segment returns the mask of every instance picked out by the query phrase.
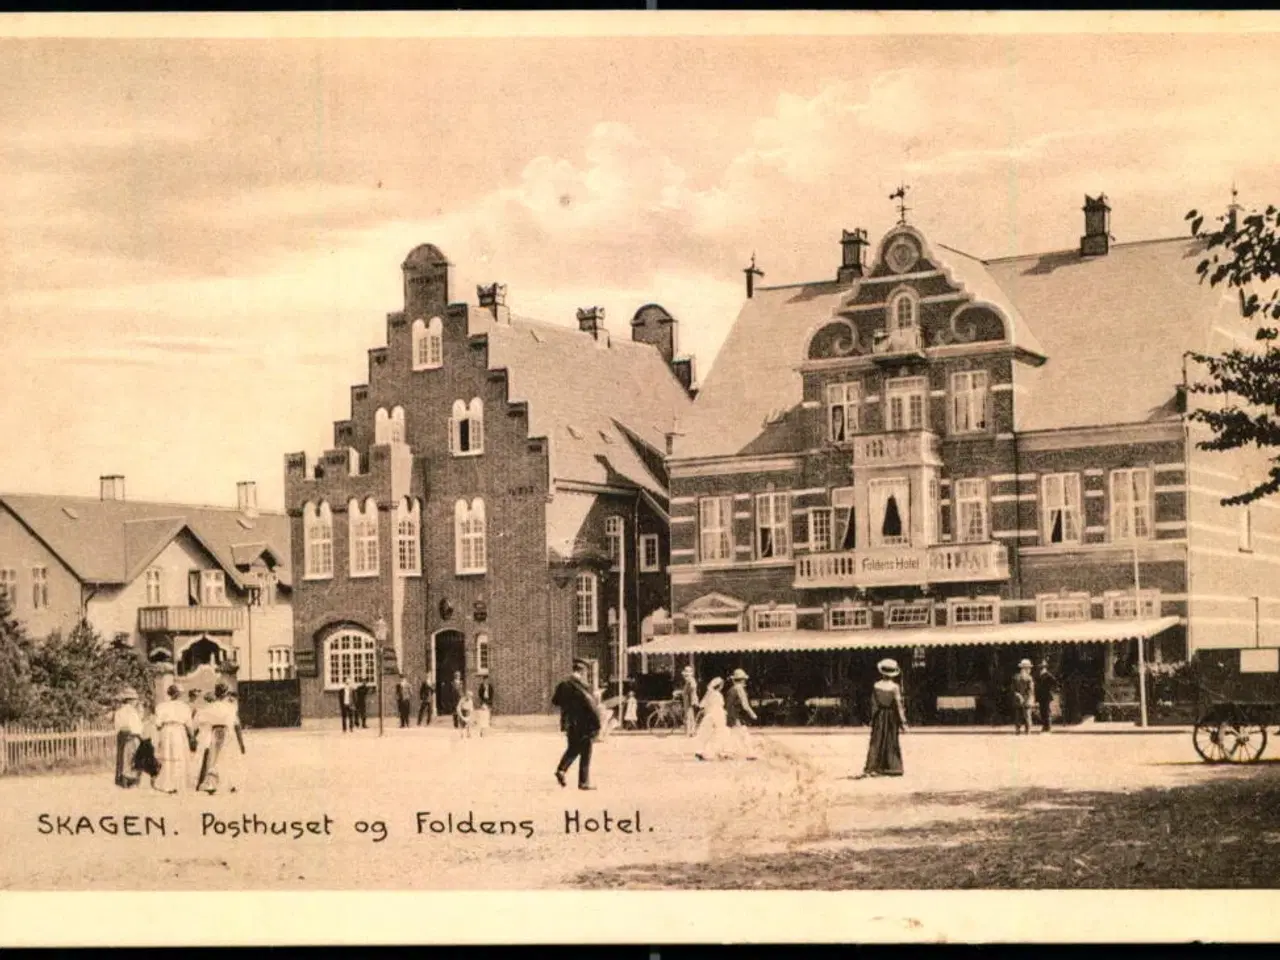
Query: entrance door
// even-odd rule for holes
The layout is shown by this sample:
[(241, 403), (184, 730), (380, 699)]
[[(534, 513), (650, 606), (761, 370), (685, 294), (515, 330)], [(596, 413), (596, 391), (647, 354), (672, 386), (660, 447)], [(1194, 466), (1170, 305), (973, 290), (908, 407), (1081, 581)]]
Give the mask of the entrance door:
[(434, 648), (436, 699), (440, 716), (452, 714), (457, 705), (453, 685), (455, 672), (466, 682), (465, 644), (463, 634), (455, 630), (445, 630), (436, 634), (433, 640)]

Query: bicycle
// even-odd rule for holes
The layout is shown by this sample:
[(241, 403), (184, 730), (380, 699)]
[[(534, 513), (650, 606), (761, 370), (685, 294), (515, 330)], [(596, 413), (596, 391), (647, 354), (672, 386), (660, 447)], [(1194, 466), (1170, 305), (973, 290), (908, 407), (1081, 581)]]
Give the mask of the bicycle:
[(674, 700), (649, 702), (650, 711), (645, 724), (646, 728), (651, 731), (665, 730), (669, 731), (683, 728), (684, 719), (683, 710), (680, 703)]

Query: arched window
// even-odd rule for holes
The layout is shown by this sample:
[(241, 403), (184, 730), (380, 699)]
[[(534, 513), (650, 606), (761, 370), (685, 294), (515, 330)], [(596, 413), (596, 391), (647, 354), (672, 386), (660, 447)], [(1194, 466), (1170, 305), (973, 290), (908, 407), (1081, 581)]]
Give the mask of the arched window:
[(388, 412), (385, 408), (379, 407), (375, 414), (375, 436), (374, 441), (375, 445), (382, 445), (389, 442), (390, 432), (390, 418)]
[(388, 442), (393, 443), (405, 443), (406, 432), (405, 423), (405, 412), (403, 406), (395, 406), (391, 412), (389, 424)]
[(442, 364), (442, 320), (438, 317), (433, 317), (428, 323), (420, 319), (415, 320), (412, 327), (412, 343), (413, 367), (414, 371), (440, 368)]
[(357, 500), (353, 499), (349, 502), (349, 553), (350, 575), (354, 577), (377, 576), (379, 561), (378, 511), (376, 502), (371, 497), (366, 499), (362, 510)]
[(486, 547), (485, 536), (486, 528), (485, 505), (481, 498), (472, 499), (470, 507), (464, 499), (455, 502), (455, 566), (457, 574), (470, 574), (486, 572)]
[(331, 578), (333, 574), (333, 524), (331, 508), (325, 501), (318, 504), (304, 503), (303, 512), (304, 538), (304, 579), (324, 579)]
[(421, 574), (420, 543), (420, 503), (415, 499), (403, 498), (397, 503), (396, 518), (396, 554), (397, 572), (402, 575), (417, 576)]
[(454, 456), (476, 455), (483, 452), (484, 444), (483, 415), (483, 401), (476, 396), (468, 404), (459, 399), (454, 402), (449, 423), (450, 451)]
[(377, 651), (375, 638), (365, 633), (354, 630), (344, 630), (327, 637), (323, 644), (324, 680), (325, 690), (336, 690), (346, 683), (359, 684), (372, 684), (376, 682)]
[(582, 633), (593, 633), (598, 631), (598, 579), (595, 573), (589, 572), (578, 574), (576, 584), (576, 612), (577, 632)]
[(605, 528), (608, 555), (613, 569), (619, 568), (623, 547), (623, 531), (624, 527), (622, 518), (617, 516), (606, 517)]
[(899, 330), (912, 329), (917, 326), (917, 300), (911, 292), (905, 290), (895, 295), (890, 305), (889, 320), (891, 330)]

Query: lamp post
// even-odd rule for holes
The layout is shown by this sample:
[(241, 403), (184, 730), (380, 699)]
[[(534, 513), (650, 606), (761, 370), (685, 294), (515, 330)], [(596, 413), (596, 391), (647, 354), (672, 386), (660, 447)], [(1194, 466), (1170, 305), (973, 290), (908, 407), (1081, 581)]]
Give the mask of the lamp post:
[(376, 685), (378, 700), (378, 726), (379, 738), (384, 735), (383, 680), (383, 667), (384, 649), (388, 632), (388, 626), (384, 618), (380, 614), (374, 625), (374, 633), (377, 646), (376, 668)]

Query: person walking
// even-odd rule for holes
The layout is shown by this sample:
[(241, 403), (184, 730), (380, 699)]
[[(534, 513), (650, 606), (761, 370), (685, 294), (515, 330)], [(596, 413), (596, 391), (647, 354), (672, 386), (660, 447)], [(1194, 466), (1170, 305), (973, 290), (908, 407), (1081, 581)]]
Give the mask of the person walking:
[(212, 702), (207, 703), (202, 713), (202, 725), (208, 732), (201, 731), (205, 738), (197, 787), (199, 791), (213, 794), (223, 787), (232, 793), (237, 792), (239, 785), (239, 758), (234, 755), (236, 747), (242, 756), (245, 751), (242, 731), (239, 723), (237, 703), (229, 697), (229, 690), (225, 684), (220, 683), (215, 686)]
[(408, 728), (410, 724), (411, 704), (411, 688), (407, 678), (401, 673), (396, 685), (396, 697), (400, 728)]
[(551, 702), (561, 713), (561, 729), (566, 734), (567, 746), (555, 770), (555, 778), (562, 788), (566, 785), (566, 774), (574, 762), (578, 760), (578, 787), (582, 790), (596, 789), (589, 778), (593, 742), (600, 730), (599, 711), (587, 679), (589, 664), (583, 659), (574, 659), (571, 677), (560, 682), (555, 689)]
[(419, 699), (419, 708), (417, 718), (417, 723), (420, 727), (425, 721), (428, 726), (432, 722), (433, 678), (429, 672), (422, 680), (418, 691)]
[(692, 665), (686, 665), (682, 671), (681, 697), (683, 709), (683, 716), (686, 735), (692, 737), (697, 733), (698, 721), (698, 686), (694, 669)]
[(1058, 680), (1049, 669), (1047, 660), (1041, 659), (1039, 663), (1038, 670), (1034, 680), (1034, 692), (1040, 715), (1042, 733), (1050, 733), (1052, 725), (1051, 713), (1054, 696), (1059, 688)]
[(354, 694), (355, 718), (358, 723), (360, 728), (367, 729), (367, 707), (368, 701), (369, 685), (362, 681), (355, 686)]
[(354, 694), (354, 686), (349, 678), (341, 684), (338, 690), (339, 703), (343, 733), (354, 729), (356, 720)]
[(457, 708), (465, 688), (461, 673), (455, 671), (450, 682), (450, 701), (448, 707), (453, 717), (454, 727), (457, 728), (460, 726)]
[(492, 713), (494, 702), (494, 688), (487, 675), (478, 678), (475, 700), (475, 724), (480, 736), (484, 737), (491, 724)]
[(726, 723), (729, 735), (748, 761), (756, 759), (754, 739), (751, 735), (745, 719), (758, 720), (758, 716), (752, 708), (747, 694), (746, 685), (749, 675), (741, 668), (737, 668), (731, 676), (732, 684), (726, 699)]
[(872, 698), (872, 713), (870, 737), (864, 769), (859, 778), (878, 776), (902, 776), (903, 764), (899, 735), (909, 729), (900, 686), (895, 679), (901, 674), (897, 662), (891, 659), (884, 659), (877, 666), (881, 679), (874, 684)]
[(115, 782), (117, 786), (128, 789), (136, 786), (140, 778), (134, 770), (134, 759), (142, 740), (143, 720), (138, 708), (138, 695), (132, 687), (126, 687), (119, 696), (120, 703), (113, 715), (113, 723), (116, 733), (116, 749)]
[(1029, 734), (1030, 730), (1034, 700), (1034, 684), (1031, 671), (1033, 666), (1029, 659), (1022, 659), (1019, 664), (1019, 671), (1013, 679), (1012, 687), (1015, 711), (1015, 734), (1025, 733)]
[(707, 690), (700, 704), (701, 715), (696, 743), (697, 747), (695, 757), (702, 762), (711, 759), (724, 759), (730, 754), (726, 743), (727, 725), (725, 702), (722, 691), (723, 681), (720, 677), (715, 677), (708, 684)]
[(638, 702), (634, 690), (629, 690), (623, 705), (623, 729), (628, 730), (636, 730), (638, 725)]
[(167, 700), (156, 707), (155, 713), (156, 745), (159, 773), (153, 782), (153, 787), (163, 793), (175, 794), (186, 787), (189, 777), (188, 768), (191, 755), (190, 742), (194, 728), (193, 717), (188, 703), (183, 701), (180, 690), (175, 684), (167, 688)]

